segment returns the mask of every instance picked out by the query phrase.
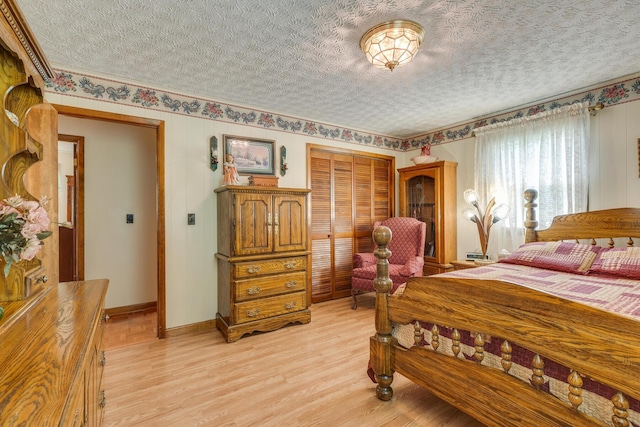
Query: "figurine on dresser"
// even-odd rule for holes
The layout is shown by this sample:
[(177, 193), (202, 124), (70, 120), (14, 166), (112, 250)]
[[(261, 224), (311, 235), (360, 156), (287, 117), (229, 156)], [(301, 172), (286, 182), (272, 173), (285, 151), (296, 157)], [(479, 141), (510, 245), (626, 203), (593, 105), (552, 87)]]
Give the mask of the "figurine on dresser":
[(239, 175), (236, 168), (234, 161), (234, 156), (231, 154), (227, 154), (225, 158), (227, 160), (223, 164), (223, 185), (235, 185), (239, 184)]

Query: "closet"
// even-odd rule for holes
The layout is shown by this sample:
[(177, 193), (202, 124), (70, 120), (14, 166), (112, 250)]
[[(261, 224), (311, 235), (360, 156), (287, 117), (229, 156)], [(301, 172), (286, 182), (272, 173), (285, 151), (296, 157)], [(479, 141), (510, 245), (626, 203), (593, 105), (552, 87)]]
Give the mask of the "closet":
[(351, 277), (353, 265), (353, 254), (357, 252), (369, 252), (373, 250), (373, 242), (371, 236), (373, 222), (394, 216), (395, 161), (394, 157), (317, 145), (307, 144), (307, 155), (308, 186), (311, 190), (311, 226), (310, 235), (312, 256), (311, 271), (311, 303), (351, 296)]

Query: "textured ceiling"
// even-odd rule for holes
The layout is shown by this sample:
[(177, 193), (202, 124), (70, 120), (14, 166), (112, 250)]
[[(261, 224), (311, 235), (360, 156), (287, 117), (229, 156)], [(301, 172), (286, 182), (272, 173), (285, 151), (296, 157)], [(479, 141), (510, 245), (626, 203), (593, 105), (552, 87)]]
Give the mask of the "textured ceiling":
[[(518, 106), (640, 71), (640, 3), (636, 0), (421, 0), (214, 0), (17, 0), (50, 63), (57, 68), (99, 73), (106, 76), (171, 91), (400, 138), (407, 137)], [(359, 39), (371, 26), (391, 19), (409, 19), (420, 23), (426, 30), (425, 41), (412, 63), (391, 72), (372, 67), (359, 49)]]

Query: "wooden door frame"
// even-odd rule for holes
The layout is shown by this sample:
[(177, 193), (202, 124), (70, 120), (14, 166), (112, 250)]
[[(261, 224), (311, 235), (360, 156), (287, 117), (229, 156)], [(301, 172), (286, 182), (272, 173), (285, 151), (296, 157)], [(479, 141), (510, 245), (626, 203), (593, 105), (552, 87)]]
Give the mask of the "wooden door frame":
[(75, 271), (77, 274), (76, 280), (84, 281), (84, 180), (84, 137), (75, 135), (58, 134), (58, 141), (68, 142), (74, 144), (74, 190), (73, 223), (74, 234), (75, 260), (74, 262), (76, 266)]
[(156, 201), (157, 231), (157, 330), (159, 339), (166, 338), (166, 276), (165, 201), (165, 121), (140, 117), (62, 105), (52, 104), (59, 114), (71, 117), (96, 120), (151, 128), (156, 130), (156, 165), (157, 195)]

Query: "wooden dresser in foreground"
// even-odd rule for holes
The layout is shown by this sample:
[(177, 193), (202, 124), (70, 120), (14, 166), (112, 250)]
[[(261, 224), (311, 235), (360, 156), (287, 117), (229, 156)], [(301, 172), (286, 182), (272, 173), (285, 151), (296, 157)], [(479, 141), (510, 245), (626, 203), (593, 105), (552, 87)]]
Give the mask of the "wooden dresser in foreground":
[(258, 331), (271, 331), (292, 323), (309, 323), (310, 311), (308, 307), (308, 287), (310, 256), (308, 248), (308, 195), (311, 190), (249, 186), (226, 186), (217, 189), (217, 223), (218, 309), (216, 324), (228, 342), (234, 341), (246, 334)]
[(4, 303), (5, 315), (0, 324), (0, 425), (4, 427), (15, 426), (101, 426), (106, 399), (102, 384), (103, 368), (106, 362), (102, 345), (104, 314), (104, 301), (109, 281), (105, 279), (81, 282), (69, 282), (56, 285), (46, 285), (26, 300)]

